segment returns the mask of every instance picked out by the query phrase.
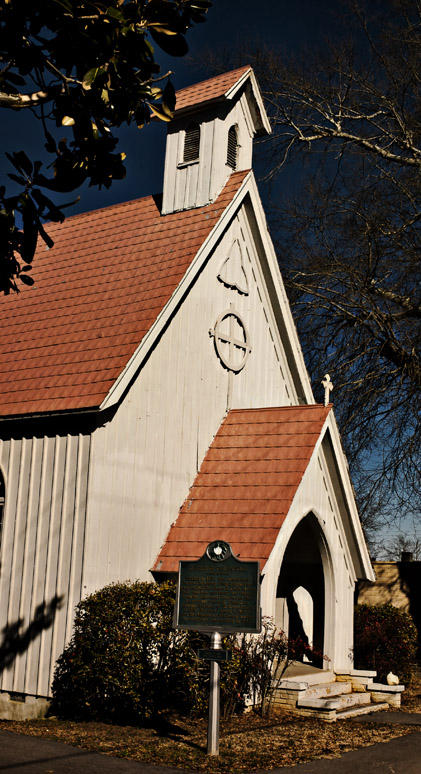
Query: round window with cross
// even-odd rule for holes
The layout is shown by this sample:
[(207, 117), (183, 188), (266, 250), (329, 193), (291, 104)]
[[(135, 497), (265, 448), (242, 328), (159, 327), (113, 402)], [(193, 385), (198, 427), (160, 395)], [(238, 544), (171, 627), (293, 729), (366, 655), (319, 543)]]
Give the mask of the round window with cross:
[(209, 331), (210, 335), (214, 337), (214, 343), (217, 354), (224, 366), (229, 370), (235, 372), (239, 372), (244, 366), (251, 351), (250, 341), (247, 329), (240, 316), (231, 308), (219, 316), (215, 324), (214, 328)]

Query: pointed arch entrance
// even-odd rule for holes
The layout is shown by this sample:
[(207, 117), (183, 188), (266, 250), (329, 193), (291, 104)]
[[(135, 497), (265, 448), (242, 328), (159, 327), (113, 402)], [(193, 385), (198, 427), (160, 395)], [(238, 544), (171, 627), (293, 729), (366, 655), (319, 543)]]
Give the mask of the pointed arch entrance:
[[(290, 639), (300, 638), (312, 646), (314, 650), (323, 656), (332, 657), (334, 650), (334, 623), (333, 619), (334, 601), (334, 586), (332, 565), (329, 550), (323, 531), (317, 518), (313, 513), (309, 513), (296, 526), (290, 537), (284, 553), (278, 578), (276, 598), (276, 610), (275, 617), (277, 626), (283, 630)], [(318, 669), (328, 667), (328, 662), (324, 662), (322, 658), (315, 658), (312, 663)], [(303, 661), (309, 660), (304, 656)]]

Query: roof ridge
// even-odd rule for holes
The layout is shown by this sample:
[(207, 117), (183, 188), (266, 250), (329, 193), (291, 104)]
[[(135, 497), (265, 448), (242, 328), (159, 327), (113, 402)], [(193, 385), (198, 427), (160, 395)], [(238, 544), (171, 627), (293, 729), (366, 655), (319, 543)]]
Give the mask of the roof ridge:
[(232, 413), (243, 412), (263, 411), (286, 410), (306, 409), (323, 408), (329, 408), (333, 406), (332, 402), (326, 406), (320, 403), (316, 403), (314, 404), (300, 404), (288, 406), (284, 406), (280, 405), (256, 407), (252, 408), (251, 407), (243, 408), (230, 409), (227, 414), (227, 416)]
[[(111, 204), (95, 209), (91, 209), (71, 215), (66, 215), (63, 223), (57, 223), (53, 221), (47, 221), (44, 225), (48, 227), (52, 226), (57, 228), (76, 218), (81, 218), (90, 215), (97, 215), (102, 212), (108, 212), (111, 210), (115, 210), (126, 205), (136, 204), (149, 199), (154, 201), (162, 196), (162, 192), (156, 192), (147, 195)], [(164, 215), (160, 212), (161, 218), (167, 218), (182, 213), (193, 212), (209, 206), (214, 206), (234, 176), (244, 175), (244, 178), (251, 170), (251, 168), (244, 170), (240, 170), (232, 172), (222, 189), (214, 201), (204, 204), (182, 210), (178, 210)]]

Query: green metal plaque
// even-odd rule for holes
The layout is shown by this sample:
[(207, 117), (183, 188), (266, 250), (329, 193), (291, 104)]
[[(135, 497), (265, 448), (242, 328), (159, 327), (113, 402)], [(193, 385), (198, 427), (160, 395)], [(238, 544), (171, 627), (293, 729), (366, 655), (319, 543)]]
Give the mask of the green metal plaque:
[(215, 541), (209, 544), (204, 555), (197, 561), (180, 560), (178, 585), (174, 624), (176, 628), (210, 632), (261, 632), (260, 609), (260, 582), (259, 565), (257, 561), (241, 561), (234, 557), (230, 545), (223, 541)]

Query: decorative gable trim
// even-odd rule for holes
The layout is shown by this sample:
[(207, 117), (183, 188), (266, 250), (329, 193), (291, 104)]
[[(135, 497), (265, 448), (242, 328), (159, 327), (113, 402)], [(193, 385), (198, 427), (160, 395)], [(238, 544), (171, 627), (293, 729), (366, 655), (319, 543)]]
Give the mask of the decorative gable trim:
[[(285, 350), (288, 364), (296, 390), (298, 402), (305, 404), (314, 404), (314, 398), (295, 326), (289, 306), (274, 249), (268, 230), (263, 208), (253, 173), (251, 170), (246, 175), (238, 190), (190, 264), (181, 282), (144, 337), (124, 369), (116, 380), (100, 406), (102, 412), (118, 403), (140, 368), (144, 360), (162, 332), (207, 260), (210, 253), (242, 204), (246, 201), (256, 225), (252, 235), (257, 243), (257, 247), (266, 264), (261, 285), (265, 289), (267, 310), (272, 319), (273, 328), (276, 333), (280, 348)], [(273, 288), (271, 293), (267, 287), (268, 280)]]
[(375, 581), (375, 576), (359, 516), (352, 484), (349, 473), (349, 466), (343, 449), (339, 431), (333, 411), (330, 411), (328, 418), (328, 430), (325, 435), (326, 440), (330, 440), (339, 483), (341, 487), (344, 501), (349, 517), (349, 523), (355, 543), (358, 547), (360, 566), (358, 566), (355, 555), (353, 558), (357, 577)]
[(343, 451), (338, 429), (332, 406), (324, 422), (307, 464), (306, 469), (289, 507), (289, 513), (296, 511), (296, 516), (294, 520), (288, 518), (288, 530), (281, 529), (265, 565), (264, 573), (268, 574), (273, 571), (277, 574), (285, 548), (297, 525), (306, 514), (301, 512), (295, 505), (301, 501), (301, 487), (305, 480), (306, 473), (314, 463), (318, 464), (320, 454), (324, 458), (327, 470), (320, 469), (320, 476), (328, 471), (329, 478), (333, 476), (328, 462), (325, 458), (325, 445), (330, 443), (332, 450), (333, 464), (336, 468), (339, 482), (342, 492), (343, 503), (346, 512), (343, 516), (340, 532), (342, 533), (342, 546), (353, 576), (352, 583), (359, 579), (376, 580), (363, 532), (349, 475), (347, 461)]
[(236, 237), (232, 244), (227, 257), (223, 261), (219, 271), (217, 277), (226, 287), (236, 290), (241, 294), (248, 295), (249, 291), (249, 287), (247, 275), (244, 266), (244, 261), (240, 242)]
[(226, 92), (225, 97), (228, 99), (232, 99), (239, 90), (248, 79), (250, 80), (251, 87), (254, 99), (255, 99), (261, 124), (261, 126), (257, 133), (259, 135), (273, 132), (265, 109), (263, 101), (254, 71), (251, 69), (242, 76), (234, 86)]

